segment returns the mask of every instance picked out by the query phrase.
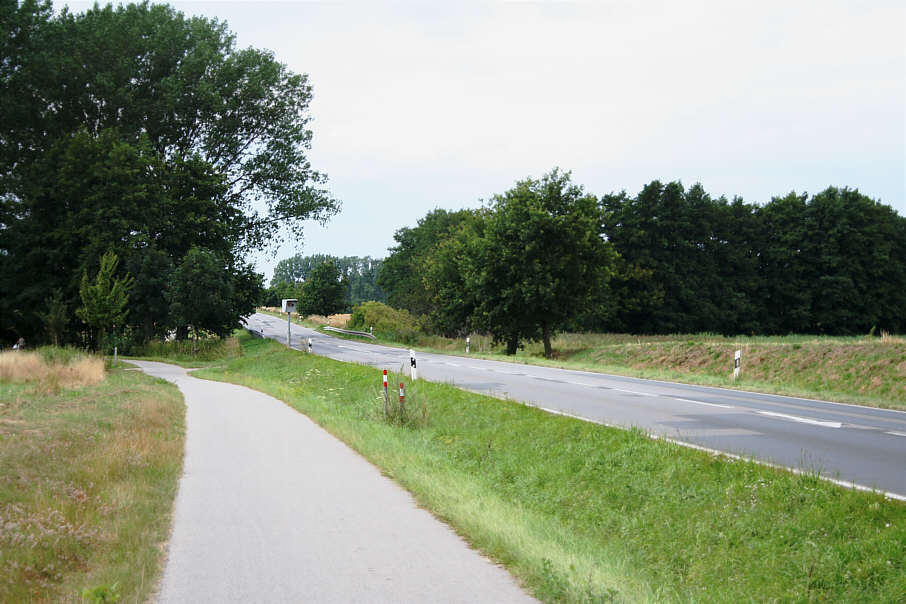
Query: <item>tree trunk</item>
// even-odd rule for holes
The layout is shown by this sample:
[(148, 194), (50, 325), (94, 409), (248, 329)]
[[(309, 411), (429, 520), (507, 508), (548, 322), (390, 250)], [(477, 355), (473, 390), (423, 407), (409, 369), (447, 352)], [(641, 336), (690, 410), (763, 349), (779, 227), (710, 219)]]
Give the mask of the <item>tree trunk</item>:
[(507, 343), (506, 354), (507, 355), (511, 356), (516, 354), (518, 346), (518, 338), (515, 337), (507, 339)]
[(551, 331), (549, 326), (546, 322), (542, 327), (543, 345), (544, 343), (544, 354), (545, 358), (551, 358), (552, 354), (551, 339)]

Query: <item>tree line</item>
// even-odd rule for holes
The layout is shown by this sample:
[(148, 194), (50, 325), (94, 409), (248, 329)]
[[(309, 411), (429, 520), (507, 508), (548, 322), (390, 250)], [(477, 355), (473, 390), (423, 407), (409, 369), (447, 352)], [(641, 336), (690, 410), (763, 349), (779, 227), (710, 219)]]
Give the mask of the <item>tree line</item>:
[(642, 334), (713, 332), (725, 334), (854, 334), (885, 330), (902, 333), (906, 328), (906, 217), (852, 189), (831, 187), (815, 195), (790, 193), (762, 205), (711, 197), (699, 183), (687, 189), (681, 183), (652, 181), (634, 196), (623, 192), (596, 197), (571, 182), (570, 174), (555, 170), (538, 180), (526, 179), (479, 209), (430, 211), (415, 227), (400, 228), (378, 279), (390, 305), (417, 314), (431, 330), (451, 336), (474, 330), (489, 332), (512, 353), (525, 340), (541, 340), (550, 355), (550, 335), (557, 330), (615, 331)]
[(281, 299), (294, 298), (300, 300), (300, 313), (326, 315), (350, 310), (354, 306), (366, 301), (383, 302), (386, 297), (376, 281), (383, 265), (383, 260), (369, 257), (348, 256), (342, 257), (320, 254), (305, 256), (298, 254), (282, 260), (276, 266), (269, 287), (264, 293), (263, 304), (270, 307), (281, 306)]
[(183, 15), (168, 6), (144, 3), (93, 8), (79, 14), (54, 11), (49, 1), (0, 2), (0, 215), (0, 339), (48, 339), (48, 333), (63, 343), (99, 345), (99, 329), (83, 317), (99, 316), (87, 311), (82, 284), (115, 267), (118, 272), (107, 279), (121, 279), (128, 302), (116, 328), (135, 343), (173, 333), (184, 339), (192, 329), (221, 335), (230, 332), (258, 301), (262, 282), (245, 259), (248, 252), (278, 240), (287, 230), (300, 229), (304, 219), (326, 220), (340, 208), (323, 187), (327, 177), (313, 170), (306, 157), (312, 134), (308, 127), (311, 87), (306, 76), (291, 72), (267, 50), (239, 49), (224, 22)]

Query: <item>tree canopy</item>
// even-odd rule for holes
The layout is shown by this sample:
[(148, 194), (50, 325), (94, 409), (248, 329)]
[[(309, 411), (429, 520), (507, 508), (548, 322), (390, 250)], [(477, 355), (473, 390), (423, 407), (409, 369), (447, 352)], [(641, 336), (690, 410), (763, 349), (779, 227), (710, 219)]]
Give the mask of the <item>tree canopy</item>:
[(850, 334), (886, 331), (903, 334), (906, 324), (906, 217), (852, 189), (831, 187), (815, 195), (791, 193), (760, 205), (710, 196), (699, 183), (687, 189), (679, 182), (650, 181), (637, 194), (611, 193), (597, 199), (570, 182), (569, 175), (556, 170), (538, 180), (523, 180), (479, 210), (431, 210), (416, 226), (399, 229), (379, 280), (392, 304), (421, 317), (420, 323), (441, 334), (452, 335), (475, 329), (491, 333), (513, 353), (523, 339), (550, 340), (545, 335), (561, 329), (617, 331), (641, 334), (712, 332), (727, 334)]
[[(267, 50), (239, 49), (225, 23), (200, 17), (187, 17), (166, 5), (142, 4), (96, 7), (75, 15), (65, 9), (54, 15), (50, 2), (26, 1), (0, 3), (0, 287), (7, 293), (0, 301), (0, 331), (37, 336), (42, 329), (41, 317), (33, 310), (50, 291), (57, 291), (70, 314), (77, 304), (80, 275), (95, 271), (100, 254), (111, 248), (135, 278), (136, 309), (130, 317), (132, 334), (138, 339), (158, 336), (179, 325), (165, 294), (171, 276), (193, 247), (212, 253), (232, 284), (234, 295), (247, 296), (252, 279), (242, 259), (250, 251), (280, 239), (282, 233), (300, 230), (304, 219), (326, 220), (340, 208), (324, 187), (326, 176), (312, 169), (307, 157), (312, 135), (308, 107), (312, 97), (307, 75), (292, 73)], [(71, 319), (67, 330), (69, 339), (77, 338), (78, 323)]]

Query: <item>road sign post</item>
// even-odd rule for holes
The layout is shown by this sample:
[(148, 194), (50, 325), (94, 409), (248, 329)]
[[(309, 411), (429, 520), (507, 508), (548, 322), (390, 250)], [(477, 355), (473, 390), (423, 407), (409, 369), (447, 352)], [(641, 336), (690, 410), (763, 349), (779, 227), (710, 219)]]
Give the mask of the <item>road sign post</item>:
[(291, 349), (291, 314), (296, 311), (297, 299), (282, 299), (282, 311), (287, 314), (287, 346)]

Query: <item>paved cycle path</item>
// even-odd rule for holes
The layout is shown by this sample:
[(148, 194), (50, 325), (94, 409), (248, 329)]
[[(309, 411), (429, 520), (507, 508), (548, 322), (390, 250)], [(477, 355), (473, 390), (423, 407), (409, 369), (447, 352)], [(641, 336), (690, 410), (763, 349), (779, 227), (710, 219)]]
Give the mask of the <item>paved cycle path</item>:
[(534, 602), (506, 571), (480, 555), (445, 525), (417, 506), (412, 497), (368, 462), (306, 417), (274, 398), (241, 386), (192, 378), (180, 366), (130, 360), (151, 375), (174, 382), (183, 393), (187, 408), (186, 462), (176, 498), (171, 539), (158, 602), (315, 602)]

